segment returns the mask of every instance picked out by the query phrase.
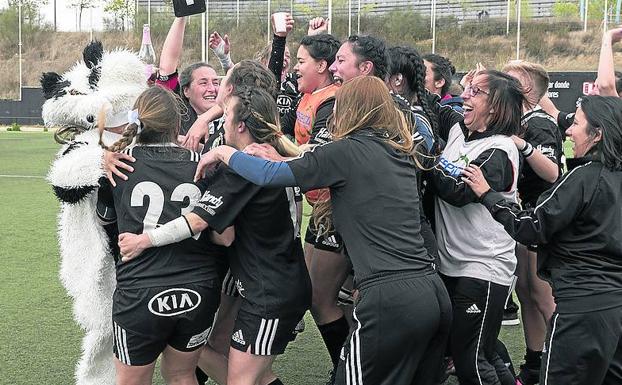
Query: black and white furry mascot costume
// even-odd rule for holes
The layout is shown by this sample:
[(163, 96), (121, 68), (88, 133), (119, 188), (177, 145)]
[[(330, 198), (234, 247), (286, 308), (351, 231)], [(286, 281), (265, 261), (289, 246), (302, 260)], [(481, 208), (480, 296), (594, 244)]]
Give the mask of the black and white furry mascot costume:
[[(61, 203), (58, 232), (61, 258), (60, 278), (73, 302), (73, 312), (75, 320), (85, 332), (82, 344), (82, 356), (76, 367), (75, 377), (77, 385), (113, 385), (115, 380), (113, 357), (112, 298), (116, 284), (114, 252), (116, 240), (98, 221), (96, 213), (97, 192), (100, 178), (104, 176), (102, 165), (103, 149), (99, 146), (98, 117), (101, 111), (105, 111), (106, 127), (114, 127), (127, 123), (127, 112), (132, 109), (136, 98), (146, 89), (145, 66), (135, 54), (125, 50), (104, 52), (101, 42), (92, 42), (83, 50), (83, 59), (62, 75), (52, 72), (44, 73), (40, 79), (46, 100), (41, 114), (47, 127), (58, 127), (55, 136), (57, 140), (65, 144), (61, 149), (48, 174), (48, 179)], [(120, 136), (104, 130), (103, 142), (108, 145), (114, 143)]]

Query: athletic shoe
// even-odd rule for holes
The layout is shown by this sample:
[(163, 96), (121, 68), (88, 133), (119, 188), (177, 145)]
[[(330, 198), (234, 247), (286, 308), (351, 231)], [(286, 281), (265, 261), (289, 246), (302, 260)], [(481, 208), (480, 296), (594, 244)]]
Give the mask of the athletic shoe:
[(446, 374), (449, 375), (456, 375), (456, 371), (454, 363), (452, 357), (447, 357), (445, 358), (446, 364)]
[(529, 368), (526, 364), (520, 365), (520, 371), (516, 379), (520, 381), (522, 385), (534, 385), (539, 383), (540, 372), (539, 368)]
[(448, 379), (451, 374), (455, 375), (455, 369), (452, 358), (450, 357), (444, 357), (441, 370), (442, 370), (440, 374), (440, 378), (438, 382), (440, 384), (444, 384)]
[(507, 310), (508, 309), (504, 310), (504, 311), (502, 323), (503, 326), (513, 326), (518, 325), (521, 323), (520, 322), (517, 311)]
[(353, 306), (354, 304), (353, 292), (347, 289), (342, 287), (339, 292), (337, 300), (337, 304), (341, 306)]
[(333, 369), (328, 372), (329, 378), (325, 385), (334, 385), (336, 377), (336, 369)]
[(305, 322), (303, 317), (296, 326), (293, 332), (296, 335), (301, 333), (304, 332), (305, 328)]

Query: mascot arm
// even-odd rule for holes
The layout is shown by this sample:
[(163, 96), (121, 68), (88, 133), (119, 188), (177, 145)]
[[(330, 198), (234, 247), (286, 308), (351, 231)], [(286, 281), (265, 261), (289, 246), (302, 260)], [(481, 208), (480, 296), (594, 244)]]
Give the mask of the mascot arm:
[(70, 204), (77, 204), (99, 187), (99, 180), (104, 174), (102, 166), (103, 149), (98, 144), (74, 143), (62, 149), (59, 155), (52, 165), (47, 177), (47, 180), (52, 184), (54, 192), (58, 199), (62, 202)]
[(104, 226), (111, 224), (115, 224), (117, 220), (117, 216), (112, 191), (112, 187), (109, 182), (106, 178), (102, 177), (100, 180), (100, 187), (97, 191), (97, 201), (96, 210), (99, 222)]

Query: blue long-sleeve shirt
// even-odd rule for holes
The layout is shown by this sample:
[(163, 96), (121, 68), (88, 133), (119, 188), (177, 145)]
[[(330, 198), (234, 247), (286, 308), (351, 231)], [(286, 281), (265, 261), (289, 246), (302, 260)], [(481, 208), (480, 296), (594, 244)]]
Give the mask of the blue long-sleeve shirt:
[(275, 187), (296, 186), (296, 181), (292, 172), (288, 164), (282, 161), (276, 162), (261, 159), (247, 154), (237, 150), (230, 158), (229, 167), (241, 176), (253, 183), (260, 186), (271, 186)]

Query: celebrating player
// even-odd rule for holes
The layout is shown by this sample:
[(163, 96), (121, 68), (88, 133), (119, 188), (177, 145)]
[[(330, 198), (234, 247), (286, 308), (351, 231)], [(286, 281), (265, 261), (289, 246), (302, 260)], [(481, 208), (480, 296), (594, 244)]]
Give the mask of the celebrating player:
[[(234, 254), (230, 256), (230, 265), (242, 301), (231, 340), (227, 381), (228, 385), (255, 385), (270, 367), (276, 355), (282, 354), (286, 346), (294, 337), (294, 329), (310, 305), (310, 282), (303, 257), (296, 251), (293, 213), (295, 204), (284, 188), (263, 188), (246, 181), (228, 167), (222, 166), (207, 181), (207, 190), (193, 210), (161, 227), (140, 235), (124, 234), (120, 237), (121, 255), (127, 260), (139, 255), (145, 248), (164, 245), (182, 240), (208, 228), (221, 232), (235, 224)], [(241, 149), (252, 143), (271, 143), (283, 157), (299, 154), (298, 148), (283, 136), (278, 126), (278, 110), (273, 96), (262, 89), (241, 87), (235, 90), (225, 109), (225, 139), (228, 144)], [(225, 145), (216, 148), (231, 148)]]
[(540, 384), (564, 384), (585, 385), (618, 384), (622, 383), (622, 283), (622, 100), (616, 97), (586, 96), (583, 100), (567, 133), (572, 142), (577, 166), (562, 177), (553, 187), (542, 194), (534, 208), (523, 210), (514, 202), (509, 201), (490, 187), (488, 179), (477, 166), (466, 167), (463, 179), (473, 190), (485, 207), (513, 238), (524, 244), (538, 244), (539, 274), (551, 283), (557, 306), (548, 330), (540, 375)]
[[(395, 105), (384, 82), (375, 77), (363, 76), (347, 82), (336, 92), (335, 123), (330, 132), (335, 141), (316, 147), (299, 158), (284, 162), (272, 162), (249, 156), (231, 147), (221, 146), (204, 155), (198, 173), (206, 166), (222, 161), (249, 181), (266, 186), (300, 186), (303, 191), (324, 187), (330, 187), (334, 226), (342, 235), (354, 268), (359, 296), (354, 311), (355, 328), (346, 346), (336, 374), (336, 384), (357, 383), (390, 384), (434, 384), (437, 378), (451, 319), (449, 298), (443, 285), (432, 266), (433, 259), (424, 248), (420, 231), (416, 168), (412, 154), (412, 140), (410, 128)], [(324, 223), (326, 211), (318, 210), (313, 218), (317, 223)]]
[[(162, 375), (168, 384), (196, 385), (195, 371), (201, 348), (205, 343), (218, 304), (220, 276), (225, 255), (223, 248), (208, 241), (208, 232), (202, 233), (196, 232), (194, 237), (178, 244), (150, 249), (139, 258), (116, 264), (117, 287), (113, 297), (114, 347), (117, 384), (151, 384), (156, 359), (162, 354)], [(190, 210), (202, 195), (203, 191), (192, 182), (193, 170), (199, 159), (199, 154), (174, 145), (180, 126), (180, 102), (173, 93), (157, 85), (140, 94), (122, 138), (110, 147), (110, 151), (122, 151), (136, 138), (136, 145), (125, 149), (126, 153), (134, 158), (134, 170), (126, 180), (115, 178), (116, 187), (104, 186), (99, 190), (98, 213), (101, 220), (107, 223), (116, 222), (120, 232), (139, 232), (151, 230)], [(230, 243), (233, 237), (227, 231), (228, 241), (221, 237), (221, 242)], [(224, 373), (219, 379), (224, 382)]]

